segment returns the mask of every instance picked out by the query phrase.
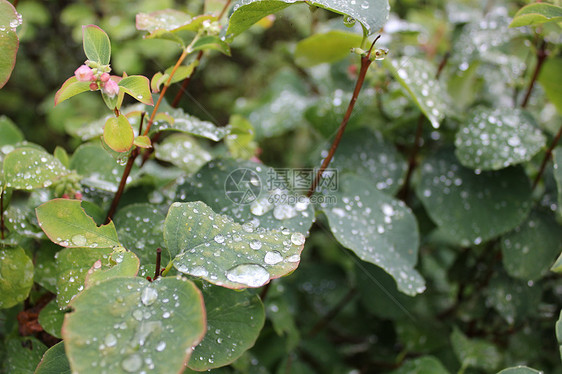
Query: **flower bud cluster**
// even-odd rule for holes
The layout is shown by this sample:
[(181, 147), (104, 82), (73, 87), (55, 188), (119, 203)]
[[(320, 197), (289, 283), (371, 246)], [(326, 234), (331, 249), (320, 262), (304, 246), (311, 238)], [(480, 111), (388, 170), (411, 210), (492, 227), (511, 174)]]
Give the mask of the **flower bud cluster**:
[(87, 60), (84, 65), (75, 70), (75, 76), (79, 82), (90, 82), (90, 90), (94, 91), (100, 89), (107, 95), (113, 98), (119, 91), (119, 86), (111, 77), (109, 73), (111, 70), (109, 65), (100, 65), (95, 62)]

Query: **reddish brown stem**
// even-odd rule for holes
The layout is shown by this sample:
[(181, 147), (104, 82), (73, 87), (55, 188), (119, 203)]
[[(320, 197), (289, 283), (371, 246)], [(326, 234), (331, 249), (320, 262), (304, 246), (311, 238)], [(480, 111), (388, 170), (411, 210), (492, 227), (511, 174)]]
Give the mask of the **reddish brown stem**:
[(17, 6), (19, 2), (19, 0), (14, 0), (12, 4), (13, 7), (16, 8), (17, 8)]
[(344, 132), (354, 108), (366, 76), (368, 69), (372, 62), (371, 57), (371, 53), (377, 40), (381, 36), (378, 36), (372, 44), (367, 54), (361, 57), (361, 65), (354, 91), (346, 112), (327, 156), (323, 161), (320, 168), (317, 173), (307, 194), (308, 197), (312, 196), (316, 189), (321, 179), (323, 173), (329, 165), (341, 141)]
[(139, 153), (136, 147), (131, 153), (128, 160), (124, 170), (122, 176), (118, 189), (114, 197), (106, 217), (105, 223), (109, 223), (111, 220), (116, 210), (120, 200), (125, 188), (127, 179), (132, 169), (135, 160)]
[(536, 81), (537, 80), (544, 62), (548, 55), (546, 49), (546, 41), (542, 40), (537, 50), (537, 61), (533, 75), (528, 87), (524, 98), (521, 104), (521, 108), (526, 108)]
[(161, 248), (157, 248), (156, 255), (156, 263), (155, 274), (153, 280), (156, 280), (161, 274), (161, 258), (162, 250)]
[(146, 115), (146, 113), (144, 110), (141, 114), (140, 119), (138, 135), (141, 136), (142, 134), (143, 125), (144, 119)]
[(553, 150), (557, 145), (559, 141), (562, 136), (562, 125), (552, 142), (550, 146), (547, 150), (544, 157), (540, 167), (537, 175), (534, 181), (532, 186), (532, 190), (534, 190), (538, 184), (544, 172), (547, 163), (552, 156), (552, 152)]

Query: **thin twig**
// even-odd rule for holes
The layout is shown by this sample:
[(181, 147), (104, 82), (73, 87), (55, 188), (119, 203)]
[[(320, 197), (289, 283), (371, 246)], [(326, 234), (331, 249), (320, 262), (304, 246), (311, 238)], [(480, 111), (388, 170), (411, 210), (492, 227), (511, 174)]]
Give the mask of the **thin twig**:
[(329, 165), (338, 147), (357, 100), (366, 76), (368, 69), (372, 62), (371, 57), (371, 53), (376, 42), (380, 38), (380, 34), (373, 42), (367, 54), (361, 57), (361, 65), (354, 91), (346, 112), (344, 117), (341, 123), (333, 143), (327, 156), (323, 161), (321, 166), (316, 175), (308, 192), (307, 196), (310, 197), (315, 191), (321, 178), (323, 173)]
[(538, 173), (534, 181), (532, 186), (532, 190), (534, 190), (538, 184), (544, 172), (547, 163), (552, 156), (552, 152), (553, 150), (557, 145), (559, 141), (562, 136), (562, 125), (552, 142), (550, 146), (547, 150), (543, 159)]
[(162, 250), (161, 248), (157, 248), (156, 255), (156, 263), (155, 274), (153, 280), (156, 280), (161, 274), (161, 258)]
[(105, 223), (109, 223), (111, 220), (116, 210), (120, 200), (125, 188), (127, 179), (132, 169), (135, 160), (139, 153), (136, 147), (131, 153), (127, 161), (127, 163), (123, 172), (118, 189), (115, 195), (107, 214), (106, 218)]
[(522, 102), (521, 107), (526, 108), (530, 98), (535, 83), (538, 78), (540, 72), (544, 62), (548, 55), (546, 49), (546, 42), (543, 38), (537, 50), (537, 61), (533, 75), (528, 87), (526, 94)]
[(352, 288), (340, 301), (335, 307), (331, 310), (319, 321), (314, 325), (308, 334), (309, 337), (313, 337), (317, 335), (329, 322), (335, 318), (344, 307), (348, 305), (350, 301), (354, 298), (358, 291), (356, 288)]

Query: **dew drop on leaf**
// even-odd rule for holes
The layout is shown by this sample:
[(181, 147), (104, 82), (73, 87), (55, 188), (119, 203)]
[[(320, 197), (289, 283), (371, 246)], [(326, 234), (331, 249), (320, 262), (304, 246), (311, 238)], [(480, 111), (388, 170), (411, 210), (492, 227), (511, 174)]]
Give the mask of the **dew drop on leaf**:
[(268, 282), (270, 276), (267, 270), (261, 266), (256, 264), (242, 264), (238, 265), (227, 271), (226, 275), (228, 279), (233, 282), (240, 283), (246, 285), (250, 287), (259, 287), (263, 285)]
[(260, 241), (256, 239), (250, 242), (249, 245), (251, 249), (257, 250), (261, 249), (262, 245), (261, 241)]
[(125, 358), (121, 363), (121, 367), (127, 372), (133, 373), (138, 371), (142, 366), (142, 359), (140, 355), (135, 353)]
[(158, 297), (158, 293), (155, 289), (150, 287), (145, 287), (141, 293), (141, 300), (144, 305), (148, 306), (154, 303)]
[(293, 233), (291, 236), (291, 242), (295, 245), (303, 245), (305, 241), (305, 236), (301, 233)]
[(271, 252), (267, 252), (264, 258), (264, 262), (269, 265), (274, 265), (282, 261), (283, 259), (282, 255), (277, 251), (269, 251)]
[(74, 235), (71, 240), (74, 245), (81, 247), (81, 246), (85, 246), (87, 242), (86, 238), (82, 235), (78, 234), (79, 235)]

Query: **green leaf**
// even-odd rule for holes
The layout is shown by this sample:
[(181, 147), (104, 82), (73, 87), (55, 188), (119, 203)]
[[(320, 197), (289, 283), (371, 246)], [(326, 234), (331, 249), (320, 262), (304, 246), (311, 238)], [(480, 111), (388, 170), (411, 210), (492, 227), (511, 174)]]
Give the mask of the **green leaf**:
[(225, 137), (225, 143), (231, 155), (236, 159), (250, 159), (255, 153), (258, 145), (254, 141), (254, 130), (252, 124), (244, 117), (235, 114), (230, 117), (229, 124), (231, 127), (231, 132)]
[(73, 372), (88, 373), (136, 373), (146, 370), (162, 374), (182, 372), (184, 365), (191, 353), (193, 346), (200, 342), (205, 332), (205, 314), (202, 295), (193, 283), (183, 278), (160, 278), (152, 283), (140, 278), (114, 278), (89, 288), (75, 298), (71, 304), (74, 311), (66, 316), (63, 328), (63, 335), (66, 346), (66, 350)]
[(108, 36), (101, 28), (95, 25), (82, 26), (83, 38), (83, 48), (88, 60), (96, 62), (101, 65), (109, 65), (111, 54), (111, 44)]
[(559, 344), (559, 349), (562, 359), (562, 309), (560, 312), (559, 318), (555, 325), (555, 333), (557, 340)]
[(451, 335), (451, 341), (452, 347), (463, 368), (471, 367), (478, 368), (488, 371), (497, 369), (501, 361), (501, 355), (496, 346), (482, 339), (468, 339), (459, 329), (455, 327)]
[(504, 267), (509, 275), (515, 278), (526, 280), (536, 280), (547, 274), (549, 269), (557, 255), (561, 254), (562, 248), (562, 234), (559, 226), (552, 214), (548, 214), (541, 211), (535, 210), (530, 215), (527, 220), (508, 234), (502, 237), (501, 245), (502, 251), (502, 259)]
[(147, 149), (152, 147), (151, 141), (149, 137), (147, 136), (142, 135), (140, 136), (135, 137), (133, 144), (138, 147)]
[(43, 240), (40, 247), (35, 256), (35, 264), (36, 262), (34, 277), (34, 281), (52, 293), (56, 295), (56, 282), (57, 270), (55, 260), (56, 253), (61, 249), (61, 247), (49, 241)]
[(46, 306), (42, 308), (40, 312), (38, 317), (38, 321), (42, 328), (49, 334), (57, 338), (62, 338), (61, 331), (62, 326), (65, 314), (64, 310), (61, 310), (57, 304), (56, 300), (51, 300)]
[(557, 202), (558, 200), (558, 214), (562, 213), (562, 146), (558, 146), (553, 149), (552, 155), (553, 161), (553, 172), (557, 187), (558, 195)]
[(287, 169), (282, 169), (279, 174), (273, 169), (258, 163), (247, 161), (237, 161), (230, 159), (219, 159), (208, 163), (183, 184), (179, 186), (176, 195), (180, 201), (202, 201), (218, 213), (228, 215), (237, 222), (243, 224), (252, 224), (255, 228), (259, 227), (269, 229), (281, 230), (285, 228), (305, 234), (311, 226), (314, 218), (314, 209), (308, 198), (299, 193), (307, 191), (309, 187), (308, 183), (297, 191), (292, 189), (288, 179)]
[(509, 27), (533, 26), (540, 25), (547, 22), (558, 22), (562, 21), (562, 7), (553, 4), (543, 3), (535, 3), (524, 6), (516, 13)]
[(562, 252), (550, 269), (552, 271), (558, 273), (562, 273)]
[(153, 105), (153, 99), (150, 90), (150, 84), (149, 80), (145, 76), (137, 75), (131, 75), (133, 76), (128, 76), (120, 80), (118, 84), (121, 90), (133, 97), (136, 100), (144, 104), (149, 105)]
[(518, 109), (506, 108), (489, 109), (485, 108), (478, 108), (470, 113), (468, 122), (459, 128), (455, 141), (457, 158), (466, 167), (483, 170), (496, 170), (531, 160), (534, 155), (538, 153), (545, 144), (546, 139), (535, 122), (532, 116)]
[(391, 374), (449, 374), (449, 372), (438, 359), (432, 356), (425, 356), (406, 361), (400, 368), (391, 372)]
[(201, 120), (184, 112), (181, 108), (167, 110), (167, 114), (175, 121), (172, 124), (168, 122), (159, 122), (158, 126), (153, 126), (154, 131), (177, 131), (209, 139), (218, 142), (230, 132), (230, 126), (218, 127), (210, 122)]
[(102, 259), (107, 260), (112, 252), (112, 248), (67, 248), (60, 251), (56, 256), (57, 274), (56, 284), (57, 292), (57, 303), (62, 309), (85, 288), (85, 281), (89, 271), (93, 267), (95, 262)]
[(36, 369), (34, 374), (71, 374), (70, 366), (67, 358), (65, 352), (64, 342), (61, 341), (50, 348), (46, 351)]
[(62, 164), (59, 160), (46, 152), (37, 149), (27, 148), (18, 148), (6, 155), (3, 164), (3, 169), (6, 186), (11, 188), (28, 190), (50, 186), (62, 177), (70, 172)]
[(199, 345), (195, 347), (191, 358), (187, 366), (192, 369), (199, 371), (207, 370), (224, 366), (234, 362), (246, 351), (254, 345), (265, 322), (265, 314), (264, 307), (259, 297), (246, 290), (242, 291), (236, 291), (208, 285), (203, 287), (203, 294), (207, 316), (207, 333)]
[(14, 145), (24, 140), (24, 136), (22, 132), (17, 127), (10, 118), (4, 115), (0, 115), (0, 147), (6, 145)]
[(168, 137), (163, 141), (161, 143), (155, 144), (155, 157), (160, 160), (169, 162), (191, 174), (197, 171), (205, 164), (212, 159), (212, 155), (192, 137), (186, 134), (175, 134)]
[[(157, 248), (164, 248), (163, 235), (163, 224), (166, 217), (153, 206), (149, 204), (133, 204), (120, 209), (115, 216), (114, 220), (118, 234), (123, 246), (136, 254), (140, 259), (142, 264), (150, 264), (155, 262)], [(164, 250), (163, 263), (170, 259)]]
[(497, 373), (498, 374), (540, 374), (543, 372), (528, 367), (526, 366), (516, 366), (518, 367), (513, 367), (504, 369)]
[(300, 260), (300, 254), (304, 246), (305, 236), (300, 233), (291, 233), (288, 229), (282, 233), (276, 230), (256, 229), (250, 225), (243, 226), (233, 222), (230, 217), (217, 214), (202, 202), (182, 203), (172, 203), (165, 222), (164, 235), (168, 248), (173, 256), (177, 255), (174, 260), (174, 267), (183, 273), (201, 277), (211, 283), (229, 288), (237, 289), (249, 287), (261, 287), (272, 279), (284, 276), (296, 269)]
[(5, 359), (3, 363), (3, 368), (6, 373), (23, 374), (32, 374), (40, 361), (47, 348), (41, 341), (33, 337), (24, 337), (20, 338), (13, 338), (7, 339), (3, 348)]
[(78, 81), (76, 77), (72, 76), (65, 81), (61, 87), (57, 92), (55, 96), (55, 106), (68, 99), (79, 94), (90, 90), (90, 82)]
[(14, 248), (0, 249), (0, 309), (9, 308), (23, 301), (27, 298), (33, 284), (33, 275), (34, 265), (23, 249), (19, 248)]
[(402, 202), (374, 189), (369, 181), (353, 175), (340, 175), (340, 184), (338, 190), (331, 193), (324, 193), (321, 208), (326, 215), (332, 232), (337, 240), (345, 247), (353, 251), (360, 259), (374, 264), (382, 268), (394, 278), (400, 291), (408, 295), (414, 295), (425, 291), (425, 283), (422, 277), (413, 267), (416, 263), (419, 243), (419, 237), (416, 219), (409, 208)]
[(164, 30), (171, 31), (182, 25), (190, 24), (192, 18), (189, 14), (176, 10), (170, 9), (166, 9), (146, 14), (147, 13), (138, 13), (136, 16), (136, 26), (137, 30), (144, 30), (153, 33), (157, 30)]
[(105, 150), (100, 145), (94, 144), (82, 144), (74, 153), (71, 160), (70, 167), (83, 177), (81, 184), (101, 190), (116, 193), (125, 165), (119, 163)]
[(11, 3), (7, 1), (0, 1), (0, 51), (3, 51), (0, 54), (0, 89), (4, 86), (9, 79), (15, 65), (17, 52), (19, 47), (19, 40), (16, 31), (17, 26), (21, 25), (22, 16), (19, 14)]
[(407, 164), (403, 157), (390, 142), (385, 142), (381, 135), (364, 128), (353, 131), (346, 132), (330, 165), (330, 168), (337, 169), (340, 174), (346, 173), (353, 174), (367, 180), (371, 181), (377, 189), (391, 195), (395, 194), (403, 183), (407, 168)]
[(117, 152), (127, 152), (133, 146), (134, 138), (134, 132), (132, 127), (128, 120), (124, 115), (120, 114), (117, 118), (112, 117), (107, 120), (104, 127), (103, 138), (106, 144), (113, 150)]
[(426, 60), (410, 57), (404, 57), (397, 61), (392, 61), (387, 58), (384, 61), (385, 66), (389, 69), (396, 79), (409, 94), (415, 103), (429, 121), (434, 128), (438, 128), (446, 115), (449, 104), (449, 99), (443, 84), (436, 79), (436, 68)]
[(198, 39), (191, 47), (190, 51), (194, 52), (195, 51), (204, 50), (202, 51), (209, 50), (216, 50), (228, 56), (231, 56), (231, 52), (229, 44), (222, 40), (219, 36), (213, 35), (207, 35)]
[(349, 56), (351, 48), (360, 47), (362, 42), (362, 36), (352, 33), (338, 30), (334, 30), (326, 33), (316, 34), (304, 39), (297, 43), (295, 51), (295, 62), (299, 65), (305, 67), (309, 67), (324, 63), (331, 63), (342, 59)]
[(267, 15), (275, 13), (293, 4), (306, 4), (323, 8), (340, 14), (349, 16), (360, 22), (366, 31), (370, 34), (377, 32), (384, 24), (387, 20), (390, 8), (387, 0), (362, 0), (352, 1), (330, 0), (297, 1), (291, 0), (272, 0), (268, 1), (254, 0), (237, 0), (233, 2), (233, 12), (229, 19), (229, 23), (226, 35), (230, 37), (238, 35)]
[(96, 224), (92, 217), (88, 216), (81, 206), (81, 201), (77, 200), (63, 199), (55, 199), (43, 204), (36, 208), (36, 212), (39, 223), (41, 227), (48, 237), (55, 243), (64, 247), (80, 247), (101, 248), (114, 247), (120, 245), (113, 222), (100, 226)]
[(547, 97), (555, 106), (558, 112), (562, 114), (562, 70), (559, 68), (562, 63), (562, 58), (551, 57), (547, 59), (543, 64), (538, 79), (539, 83), (544, 89)]
[(96, 261), (88, 271), (85, 280), (85, 284), (86, 288), (90, 287), (112, 278), (119, 277), (133, 277), (137, 275), (140, 265), (139, 258), (132, 252), (121, 250), (119, 251), (115, 251), (106, 259), (104, 258)]
[(509, 231), (519, 225), (527, 216), (531, 207), (531, 191), (529, 181), (525, 173), (521, 168), (515, 167), (494, 171), (477, 173), (460, 165), (451, 150), (444, 149), (427, 158), (421, 167), (421, 176), (420, 181), (416, 188), (416, 193), (431, 218), (454, 242), (467, 247), (470, 243), (479, 244)]
[(54, 157), (58, 159), (63, 165), (65, 168), (69, 168), (70, 164), (70, 159), (68, 154), (64, 148), (60, 146), (57, 146), (54, 151), (53, 153)]

